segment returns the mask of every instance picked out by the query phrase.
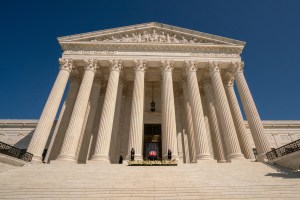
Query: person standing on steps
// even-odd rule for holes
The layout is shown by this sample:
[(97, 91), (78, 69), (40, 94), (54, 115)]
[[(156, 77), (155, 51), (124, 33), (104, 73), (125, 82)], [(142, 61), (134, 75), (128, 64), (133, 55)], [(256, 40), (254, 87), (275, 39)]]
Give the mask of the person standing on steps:
[(168, 149), (168, 160), (171, 160), (172, 158), (172, 153), (170, 149)]
[(120, 155), (119, 160), (119, 164), (122, 164), (123, 162), (123, 157), (124, 156)]
[(131, 161), (134, 161), (135, 151), (133, 147), (131, 150)]

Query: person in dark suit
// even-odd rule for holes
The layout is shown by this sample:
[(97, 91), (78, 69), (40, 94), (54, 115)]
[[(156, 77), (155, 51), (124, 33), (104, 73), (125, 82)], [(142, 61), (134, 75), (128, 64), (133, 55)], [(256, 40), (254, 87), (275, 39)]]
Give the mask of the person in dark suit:
[(135, 153), (135, 151), (133, 147), (131, 150), (131, 161), (134, 161)]

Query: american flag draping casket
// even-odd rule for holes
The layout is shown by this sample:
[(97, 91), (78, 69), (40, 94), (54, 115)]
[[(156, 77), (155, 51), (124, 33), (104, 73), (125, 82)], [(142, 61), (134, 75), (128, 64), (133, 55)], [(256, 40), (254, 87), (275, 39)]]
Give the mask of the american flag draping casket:
[(156, 157), (157, 155), (156, 151), (150, 151), (149, 154), (150, 157)]

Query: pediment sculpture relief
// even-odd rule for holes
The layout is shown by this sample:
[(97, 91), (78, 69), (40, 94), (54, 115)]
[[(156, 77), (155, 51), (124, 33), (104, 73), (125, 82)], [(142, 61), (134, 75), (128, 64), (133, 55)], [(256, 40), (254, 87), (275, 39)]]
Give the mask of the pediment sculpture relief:
[(133, 42), (154, 43), (195, 43), (214, 44), (209, 41), (204, 39), (183, 35), (181, 34), (173, 33), (161, 30), (151, 29), (153, 30), (148, 30), (124, 33), (118, 35), (116, 34), (108, 36), (104, 36), (100, 38), (96, 38), (91, 40), (93, 42)]

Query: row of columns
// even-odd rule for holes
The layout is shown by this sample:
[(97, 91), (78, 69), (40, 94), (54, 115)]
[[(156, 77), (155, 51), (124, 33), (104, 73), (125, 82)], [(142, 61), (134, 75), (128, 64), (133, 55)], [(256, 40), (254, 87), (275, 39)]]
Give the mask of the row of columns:
[[(220, 63), (214, 62), (209, 64), (210, 83), (208, 80), (204, 87), (208, 104), (208, 114), (210, 118), (212, 133), (212, 138), (217, 146), (215, 153), (219, 162), (243, 158), (252, 159), (253, 155), (246, 133), (242, 116), (233, 88), (232, 84), (223, 84), (220, 72)], [(91, 110), (91, 105), (97, 104), (102, 81), (94, 81), (95, 75), (99, 67), (96, 60), (86, 60), (83, 76), (72, 111), (71, 116), (65, 129), (65, 135), (60, 152), (57, 158), (58, 161), (66, 161), (77, 162), (80, 147), (85, 134), (89, 134), (94, 126), (92, 120), (87, 120), (87, 116), (94, 118), (96, 114), (95, 109)], [(212, 160), (208, 139), (208, 132), (206, 128), (197, 77), (197, 61), (185, 61), (186, 84), (183, 85), (184, 103), (191, 161)], [(72, 59), (60, 59), (61, 68), (48, 99), (27, 151), (34, 154), (33, 162), (41, 162), (42, 153), (45, 146), (64, 91), (71, 72), (74, 69)], [(94, 154), (90, 160), (106, 163), (110, 162), (109, 153), (117, 97), (119, 77), (122, 69), (122, 60), (110, 60), (110, 70), (97, 136)], [(172, 74), (174, 62), (170, 60), (161, 61), (162, 79), (162, 142), (163, 158), (166, 158), (168, 149), (172, 151), (172, 157), (177, 159), (177, 144), (175, 110)], [(147, 62), (143, 60), (136, 60), (133, 67), (135, 71), (129, 133), (128, 154), (129, 157), (131, 148), (135, 149), (136, 159), (142, 159), (144, 97), (144, 80)], [(259, 156), (262, 160), (269, 148), (258, 113), (243, 74), (242, 63), (233, 63), (232, 73), (236, 82)], [(64, 122), (59, 119), (60, 123)]]

